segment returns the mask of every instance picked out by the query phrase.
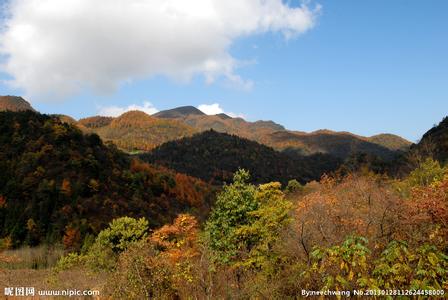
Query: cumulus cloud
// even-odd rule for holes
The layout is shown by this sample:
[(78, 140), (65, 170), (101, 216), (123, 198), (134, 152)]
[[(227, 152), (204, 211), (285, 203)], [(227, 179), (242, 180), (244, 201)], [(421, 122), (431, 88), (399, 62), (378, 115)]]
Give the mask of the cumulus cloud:
[(142, 111), (150, 115), (158, 112), (158, 110), (149, 102), (144, 102), (142, 106), (133, 104), (126, 107), (112, 106), (102, 106), (98, 107), (98, 114), (102, 116), (106, 116), (115, 117), (119, 116), (126, 112), (136, 110)]
[(176, 80), (187, 81), (197, 74), (203, 75), (207, 83), (212, 83), (219, 78), (248, 90), (253, 84), (236, 73), (240, 62), (229, 53), (229, 49), (235, 39), (265, 32), (279, 32), (289, 39), (314, 27), (320, 5), (310, 8), (307, 1), (300, 6), (292, 6), (279, 0), (243, 0), (233, 1), (211, 0), (9, 0), (6, 10), (7, 18), (2, 21), (0, 35), (0, 54), (5, 58), (0, 70), (14, 78), (9, 82), (13, 87), (22, 88), (30, 95), (39, 95), (63, 97), (79, 92), (86, 88), (101, 92), (111, 92), (124, 83), (157, 75), (167, 76)]
[(203, 112), (208, 115), (214, 115), (223, 113), (231, 117), (237, 117), (244, 118), (244, 115), (242, 114), (238, 114), (231, 112), (227, 112), (221, 107), (219, 103), (215, 103), (211, 104), (202, 104), (197, 107), (197, 108)]

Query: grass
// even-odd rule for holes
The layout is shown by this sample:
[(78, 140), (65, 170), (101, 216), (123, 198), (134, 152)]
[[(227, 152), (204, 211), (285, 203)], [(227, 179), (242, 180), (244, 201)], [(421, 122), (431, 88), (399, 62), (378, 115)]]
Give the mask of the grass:
[(0, 253), (0, 268), (11, 269), (44, 269), (53, 267), (56, 263), (60, 257), (64, 255), (64, 250), (59, 246), (40, 245), (42, 246), (32, 247), (34, 248), (27, 247), (23, 247), (18, 249), (10, 250), (5, 250)]

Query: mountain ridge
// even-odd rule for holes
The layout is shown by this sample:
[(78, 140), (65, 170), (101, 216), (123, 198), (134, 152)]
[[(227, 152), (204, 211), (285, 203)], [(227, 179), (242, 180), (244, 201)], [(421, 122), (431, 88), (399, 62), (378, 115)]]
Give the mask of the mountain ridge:
[[(261, 120), (250, 122), (238, 117), (234, 118), (226, 114), (208, 115), (193, 106), (182, 106), (175, 108), (161, 111), (152, 115), (139, 111), (127, 112), (117, 117), (94, 116), (80, 119), (75, 124), (86, 133), (96, 133), (106, 141), (111, 141), (123, 150), (130, 151), (148, 151), (166, 142), (193, 135), (198, 132), (202, 132), (212, 129), (218, 132), (232, 134), (258, 142), (278, 150), (292, 150), (302, 154), (309, 155), (317, 153), (328, 153), (346, 159), (351, 153), (360, 152), (377, 155), (389, 159), (396, 152), (406, 151), (412, 143), (401, 137), (387, 133), (366, 137), (343, 131), (339, 132), (326, 129), (322, 129), (311, 132), (295, 131), (288, 130), (282, 125), (270, 120)], [(13, 109), (34, 110), (22, 97), (4, 96), (0, 100), (0, 107), (13, 104)], [(60, 116), (61, 120), (74, 124), (74, 120), (68, 116)]]
[(330, 155), (318, 154), (307, 156), (277, 152), (272, 148), (254, 141), (225, 133), (221, 133), (213, 130), (208, 130), (194, 135), (160, 145), (149, 152), (139, 155), (142, 159), (148, 162), (165, 167), (206, 180), (211, 180), (215, 185), (230, 181), (234, 173), (240, 168), (250, 171), (253, 181), (258, 183), (272, 181), (278, 181), (286, 184), (289, 180), (296, 179), (303, 183), (319, 179), (324, 173), (334, 171), (340, 166), (341, 160)]
[(411, 145), (411, 153), (418, 153), (419, 155), (432, 157), (443, 163), (448, 162), (448, 116), (444, 118), (439, 123), (427, 131), (422, 137), (419, 143)]
[(180, 118), (185, 117), (189, 115), (205, 115), (205, 113), (193, 106), (180, 106), (182, 107), (178, 107), (171, 109), (161, 111), (154, 114), (151, 116), (158, 118), (170, 118), (168, 119), (175, 118)]

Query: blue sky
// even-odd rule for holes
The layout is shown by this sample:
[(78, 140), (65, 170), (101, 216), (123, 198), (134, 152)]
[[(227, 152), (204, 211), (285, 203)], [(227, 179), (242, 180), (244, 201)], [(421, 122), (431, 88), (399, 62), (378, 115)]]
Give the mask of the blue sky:
[[(4, 81), (0, 83), (0, 94), (26, 95), (35, 108), (44, 113), (62, 113), (78, 118), (97, 114), (100, 109), (109, 106), (125, 107), (133, 104), (140, 105), (149, 100), (156, 109), (161, 110), (183, 105), (219, 104), (225, 111), (243, 115), (249, 120), (273, 120), (293, 130), (310, 131), (324, 128), (340, 131), (348, 131), (367, 136), (387, 132), (400, 135), (412, 141), (419, 139), (423, 133), (448, 114), (448, 1), (441, 0), (421, 1), (399, 0), (341, 0), (337, 1), (322, 0), (312, 2), (309, 6), (322, 5), (313, 27), (293, 38), (285, 38), (284, 33), (273, 30), (240, 35), (232, 39), (228, 53), (239, 62), (232, 72), (245, 81), (253, 83), (251, 88), (241, 88), (222, 78), (206, 84), (203, 74), (198, 73), (189, 80), (177, 80), (170, 76), (155, 73), (148, 78), (131, 78), (114, 90), (97, 92), (85, 86), (77, 92), (46, 101), (29, 93), (26, 87), (13, 88)], [(3, 70), (2, 80), (15, 78)]]

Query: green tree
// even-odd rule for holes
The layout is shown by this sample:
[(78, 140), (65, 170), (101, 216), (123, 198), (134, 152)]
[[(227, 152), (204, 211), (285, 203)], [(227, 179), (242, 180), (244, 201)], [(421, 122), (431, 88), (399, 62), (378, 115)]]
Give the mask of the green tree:
[(208, 237), (208, 242), (211, 249), (214, 252), (216, 261), (223, 263), (231, 263), (237, 256), (238, 250), (242, 245), (236, 232), (239, 227), (245, 225), (250, 224), (255, 217), (249, 213), (258, 209), (259, 203), (255, 198), (256, 187), (248, 182), (250, 176), (248, 172), (244, 170), (238, 170), (234, 176), (233, 183), (229, 185), (224, 185), (223, 190), (217, 196), (217, 200), (205, 227), (206, 236)]
[(281, 184), (277, 182), (259, 185), (255, 195), (255, 200), (258, 204), (258, 209), (248, 213), (252, 221), (248, 224), (240, 226), (236, 231), (236, 235), (242, 246), (249, 247), (247, 255), (242, 260), (241, 265), (247, 268), (261, 269), (265, 274), (273, 274), (276, 268), (281, 267), (281, 257), (275, 249), (279, 242), (284, 229), (291, 221), (290, 211), (292, 207), (292, 203), (286, 200), (281, 188)]
[(113, 220), (109, 225), (109, 227), (101, 231), (98, 235), (96, 239), (95, 243), (100, 245), (105, 248), (109, 248), (117, 253), (121, 252), (127, 249), (130, 244), (140, 240), (147, 235), (148, 225), (148, 221), (144, 218), (136, 219), (129, 217), (123, 217)]
[(109, 225), (109, 227), (101, 231), (98, 235), (94, 243), (87, 253), (87, 262), (95, 269), (102, 269), (111, 270), (115, 268), (118, 255), (127, 249), (131, 245), (143, 239), (147, 236), (148, 226), (148, 221), (144, 218), (136, 219), (129, 217), (124, 217), (113, 220)]
[(433, 182), (441, 181), (448, 172), (448, 167), (442, 167), (439, 162), (432, 159), (432, 158), (428, 158), (420, 164), (416, 169), (412, 171), (406, 179), (398, 183), (397, 188), (403, 195), (407, 197), (410, 195), (412, 188), (420, 186), (430, 186)]

